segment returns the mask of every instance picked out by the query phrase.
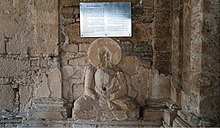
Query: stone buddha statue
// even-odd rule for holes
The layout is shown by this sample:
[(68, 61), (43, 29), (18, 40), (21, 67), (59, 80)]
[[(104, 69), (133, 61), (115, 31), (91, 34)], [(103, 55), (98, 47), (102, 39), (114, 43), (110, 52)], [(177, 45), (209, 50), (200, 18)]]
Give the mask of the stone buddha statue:
[(116, 66), (120, 61), (122, 57), (122, 53), (121, 48), (118, 43), (113, 40), (109, 38), (101, 38), (94, 41), (91, 45), (88, 51), (88, 56), (91, 64), (87, 67), (85, 75), (85, 79), (84, 94), (77, 99), (74, 103), (73, 114), (73, 118), (77, 120), (94, 120), (98, 121), (111, 120), (136, 120), (139, 116), (139, 107), (128, 95), (128, 87), (124, 73)]

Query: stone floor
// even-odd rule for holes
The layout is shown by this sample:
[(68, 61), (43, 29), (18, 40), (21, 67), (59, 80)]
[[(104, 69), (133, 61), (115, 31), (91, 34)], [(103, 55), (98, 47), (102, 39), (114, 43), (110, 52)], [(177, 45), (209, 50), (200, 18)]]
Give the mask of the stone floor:
[(119, 121), (103, 122), (97, 122), (79, 121), (67, 120), (53, 121), (43, 120), (39, 121), (31, 120), (13, 119), (11, 120), (1, 120), (0, 123), (0, 128), (144, 128), (155, 127), (159, 127), (163, 124), (161, 122), (139, 121), (123, 121), (117, 122)]

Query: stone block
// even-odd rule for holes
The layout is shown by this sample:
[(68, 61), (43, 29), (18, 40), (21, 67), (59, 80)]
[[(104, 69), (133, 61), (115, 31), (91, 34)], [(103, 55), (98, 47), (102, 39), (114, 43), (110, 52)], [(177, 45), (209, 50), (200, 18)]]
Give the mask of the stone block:
[(73, 16), (74, 12), (74, 8), (72, 7), (65, 7), (61, 9), (61, 13), (63, 17), (69, 19), (73, 18), (74, 14)]
[(143, 16), (144, 13), (143, 8), (144, 7), (137, 6), (133, 8), (132, 7), (133, 17), (139, 17)]
[[(49, 25), (54, 24), (56, 25), (57, 23), (58, 16), (56, 11), (55, 10), (45, 11), (39, 10), (38, 12), (37, 10), (37, 15), (38, 19), (37, 17), (37, 23), (42, 24), (51, 24)], [(49, 34), (48, 32), (47, 34)]]
[(35, 83), (38, 84), (37, 88), (35, 90), (35, 97), (46, 97), (57, 98), (61, 98), (62, 94), (61, 96), (62, 85), (61, 87), (62, 82), (61, 73), (59, 68), (56, 67), (52, 69), (43, 74), (42, 75), (39, 81), (41, 82), (39, 83)]
[(155, 3), (155, 8), (158, 9), (171, 9), (172, 1), (168, 0), (157, 0)]
[(31, 86), (25, 85), (27, 86), (19, 86), (19, 96), (20, 100), (19, 98), (20, 105), (19, 103), (20, 107), (20, 112), (24, 114), (27, 113), (28, 110), (31, 105), (31, 101), (32, 93), (33, 91)]
[[(34, 43), (33, 44), (33, 49), (30, 50), (31, 55), (34, 56), (38, 56), (42, 54), (45, 55), (58, 55), (58, 34), (58, 21), (57, 24), (38, 24), (36, 30), (37, 28), (37, 33), (41, 33), (42, 34), (37, 34), (36, 38), (37, 38), (36, 42)], [(55, 20), (57, 20), (56, 18)]]
[(147, 99), (146, 101), (146, 105), (151, 108), (165, 108), (166, 106), (166, 102), (169, 100), (167, 99)]
[(32, 101), (32, 105), (30, 110), (28, 112), (28, 119), (35, 120), (47, 119), (48, 120), (62, 120), (63, 118), (61, 112), (65, 112), (66, 111), (64, 107), (63, 108), (64, 103), (62, 99), (58, 98), (34, 98)]
[(160, 51), (158, 52), (156, 52), (156, 60), (159, 61), (170, 61), (171, 59), (171, 52), (161, 51), (163, 52)]
[(51, 70), (48, 74), (48, 80), (51, 94), (50, 95), (51, 98), (61, 98), (62, 96), (62, 81), (61, 72), (59, 68), (55, 68)]
[(173, 122), (173, 127), (184, 128), (190, 128), (190, 126), (179, 117), (176, 117)]
[(158, 71), (159, 70), (160, 73), (167, 75), (171, 74), (171, 61), (161, 61), (157, 60), (159, 61), (155, 61), (155, 67)]
[(169, 37), (165, 38), (162, 39), (160, 38), (155, 38), (155, 45), (154, 43), (155, 47), (155, 50), (158, 51), (171, 51), (171, 38)]
[(84, 66), (88, 64), (88, 57), (87, 56), (83, 56), (83, 57), (76, 58), (69, 60), (69, 65), (78, 66)]
[(82, 52), (87, 52), (88, 48), (89, 48), (90, 44), (86, 43), (81, 43), (83, 44), (79, 44), (79, 51)]
[[(34, 1), (35, 6), (37, 10), (49, 11), (58, 9), (58, 1), (60, 0), (36, 0), (38, 1)], [(45, 18), (48, 19), (50, 18)]]
[(134, 38), (140, 41), (150, 40), (149, 39), (150, 35), (148, 35), (147, 31), (146, 33), (146, 29), (144, 25), (145, 24), (134, 24), (133, 29), (133, 37), (131, 38)]
[(126, 55), (130, 55), (132, 50), (133, 50), (133, 43), (129, 40), (120, 40), (120, 45), (122, 49), (123, 54)]
[(75, 6), (79, 5), (80, 1), (81, 0), (61, 0), (60, 3), (61, 6)]
[(14, 103), (15, 97), (15, 93), (13, 89), (12, 89), (10, 85), (0, 85), (0, 114), (2, 110), (3, 111), (12, 111), (15, 105)]
[[(17, 22), (12, 18), (16, 18), (12, 15), (7, 15), (1, 14), (0, 17), (0, 23), (1, 21), (0, 28), (1, 32), (0, 33), (3, 34), (8, 35), (6, 36), (11, 35), (12, 35), (19, 31), (20, 27), (19, 22), (18, 24), (18, 20)], [(22, 24), (21, 26), (23, 26)]]
[(156, 11), (154, 15), (155, 15), (155, 23), (166, 24), (170, 24), (171, 14), (171, 10), (163, 10), (161, 11)]
[(140, 59), (136, 57), (131, 56), (127, 56), (123, 58), (122, 59), (118, 66), (122, 68), (123, 70), (131, 75), (136, 73), (136, 69), (137, 67), (140, 63)]
[(0, 32), (0, 54), (5, 54), (6, 53), (5, 42), (4, 37)]
[(180, 5), (180, 0), (177, 0), (173, 1), (173, 6), (174, 8), (178, 8), (181, 4)]
[(74, 93), (73, 94), (74, 100), (75, 100), (81, 96), (82, 94), (83, 96), (84, 90), (84, 85), (82, 84), (75, 84), (77, 85), (73, 86)]
[(64, 27), (64, 32), (66, 35), (67, 36), (68, 36), (70, 42), (91, 42), (95, 40), (94, 38), (81, 38), (80, 35), (80, 24), (78, 23), (73, 23), (75, 24), (71, 24)]
[(74, 72), (74, 68), (71, 66), (65, 66), (62, 68), (62, 72), (63, 76), (62, 74), (63, 78), (63, 79), (67, 79), (71, 77), (72, 76)]
[(50, 93), (51, 93), (50, 90), (50, 89), (47, 82), (48, 82), (48, 76), (47, 78), (46, 74), (43, 74), (40, 80), (41, 81), (39, 85), (38, 83), (38, 86), (35, 91), (35, 95), (33, 96), (38, 97), (49, 97)]
[(161, 25), (160, 23), (156, 23), (155, 26), (155, 38), (161, 39), (165, 39), (169, 37), (171, 37), (171, 27), (168, 25)]
[(57, 49), (59, 48), (57, 47), (58, 41), (58, 12), (57, 14), (58, 6), (58, 0), (51, 1), (45, 0), (46, 1), (39, 0), (37, 1), (27, 3), (26, 1), (24, 2), (13, 1), (13, 5), (18, 8), (13, 8), (14, 12), (10, 15), (1, 15), (0, 19), (2, 24), (0, 25), (1, 33), (1, 34), (5, 35), (10, 38), (10, 39), (7, 44), (7, 53), (12, 54), (30, 54), (34, 56), (42, 54), (53, 54), (57, 55), (58, 53)]
[(176, 111), (173, 111), (169, 109), (164, 109), (163, 118), (164, 122), (169, 126), (172, 127), (174, 118), (178, 115), (177, 114)]
[(163, 119), (163, 109), (157, 108), (146, 108), (144, 111), (143, 120), (146, 121), (162, 121)]
[(149, 86), (150, 86), (149, 82), (151, 77), (150, 76), (151, 70), (149, 70), (146, 68), (141, 66), (137, 66), (136, 69), (136, 74), (131, 76), (130, 81), (131, 79), (131, 87), (135, 90), (137, 94), (135, 96), (135, 100), (141, 107), (146, 106), (145, 100), (149, 97)]
[(31, 111), (30, 110), (28, 119), (31, 120), (62, 120), (63, 118), (61, 114), (61, 112), (57, 111), (59, 112), (55, 111), (50, 112), (52, 111), (48, 112), (49, 111), (40, 112), (35, 112)]
[(10, 78), (8, 78), (0, 77), (0, 85), (6, 85), (10, 83)]
[(30, 66), (28, 61), (26, 61), (15, 59), (2, 59), (1, 57), (0, 62), (0, 77), (15, 77), (21, 75), (22, 75), (26, 72), (25, 71), (29, 70)]
[(142, 1), (142, 6), (144, 7), (153, 8), (154, 6), (154, 1), (152, 0), (146, 0)]
[(153, 73), (152, 86), (152, 91), (150, 97), (150, 98), (155, 99), (165, 99), (170, 97), (170, 85), (171, 87), (170, 80), (170, 76), (166, 76), (163, 74), (159, 74), (159, 73), (156, 69)]

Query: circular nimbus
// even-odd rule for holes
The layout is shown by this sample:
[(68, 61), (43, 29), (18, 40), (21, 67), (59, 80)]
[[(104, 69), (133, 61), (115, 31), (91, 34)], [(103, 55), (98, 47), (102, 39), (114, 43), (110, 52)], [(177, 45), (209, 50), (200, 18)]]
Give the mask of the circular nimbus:
[(97, 66), (101, 63), (99, 56), (100, 52), (106, 50), (111, 53), (110, 62), (114, 65), (116, 65), (121, 61), (122, 57), (122, 51), (120, 46), (117, 42), (110, 38), (99, 38), (92, 42), (88, 50), (88, 54), (89, 60), (92, 65), (96, 67)]

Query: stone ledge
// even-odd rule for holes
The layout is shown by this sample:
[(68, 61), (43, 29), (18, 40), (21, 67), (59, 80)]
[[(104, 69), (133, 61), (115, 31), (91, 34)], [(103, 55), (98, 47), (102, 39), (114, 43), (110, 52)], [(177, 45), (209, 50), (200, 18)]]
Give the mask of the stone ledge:
[[(130, 127), (131, 128), (141, 128), (156, 127), (160, 127), (162, 124), (162, 122), (156, 121), (144, 121), (140, 120), (136, 121), (114, 121), (102, 122), (98, 122), (78, 121), (71, 120), (67, 119), (68, 120), (59, 120), (55, 121), (45, 120), (24, 120), (18, 124), (12, 124), (12, 120), (7, 123), (3, 124), (5, 127), (14, 125), (12, 126), (19, 128), (27, 127), (26, 128), (40, 127), (59, 128), (57, 127), (68, 128), (93, 128), (110, 127), (114, 128), (115, 127), (119, 128), (121, 127), (126, 128)], [(2, 126), (1, 124), (0, 126)]]
[(96, 122), (80, 121), (76, 121), (75, 123), (75, 120), (73, 125), (80, 125), (78, 126), (82, 125), (81, 126), (85, 125), (89, 125), (104, 126), (102, 125), (109, 126), (149, 126), (147, 127), (152, 126), (158, 127), (162, 125), (162, 122), (158, 121), (145, 121), (139, 120), (137, 121), (112, 121)]

